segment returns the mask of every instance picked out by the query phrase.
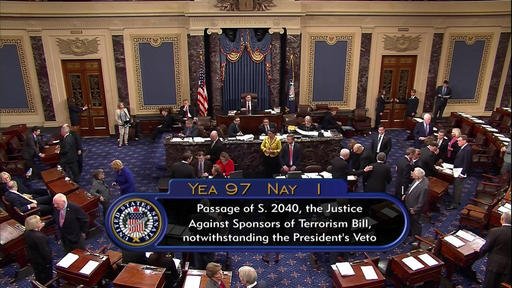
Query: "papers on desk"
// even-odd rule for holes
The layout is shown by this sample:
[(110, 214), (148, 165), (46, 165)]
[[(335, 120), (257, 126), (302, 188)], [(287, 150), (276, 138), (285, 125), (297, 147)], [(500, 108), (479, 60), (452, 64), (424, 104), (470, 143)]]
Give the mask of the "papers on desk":
[(200, 286), (201, 280), (201, 276), (199, 275), (188, 275), (186, 278), (185, 284), (184, 284), (183, 288), (199, 288)]
[(352, 267), (349, 262), (340, 262), (342, 263), (337, 263), (335, 264), (336, 268), (340, 273), (343, 276), (348, 276), (355, 275), (355, 273)]
[(209, 138), (195, 137), (193, 137), (193, 142), (198, 143), (202, 143), (206, 141), (207, 140), (209, 140)]
[(88, 275), (90, 275), (92, 272), (100, 263), (96, 261), (90, 260), (87, 263), (79, 272), (80, 273)]
[(486, 128), (488, 131), (493, 132), (498, 132), (498, 130), (494, 128), (490, 127), (491, 128)]
[(387, 208), (382, 209), (381, 212), (387, 216), (391, 218), (393, 218), (397, 216), (398, 214), (397, 212), (390, 209), (386, 207)]
[(475, 238), (475, 236), (474, 236), (468, 232), (464, 230), (459, 230), (455, 235), (470, 242), (474, 240)]
[(469, 245), (473, 250), (478, 251), (479, 251), (481, 247), (485, 244), (485, 240), (479, 237), (478, 238), (471, 242)]
[(511, 212), (511, 205), (510, 203), (506, 203), (506, 204), (499, 207), (498, 210), (500, 213)]
[(303, 178), (321, 178), (323, 177), (318, 174), (320, 173), (305, 173), (300, 177)]
[(415, 271), (419, 269), (424, 268), (424, 265), (417, 260), (417, 259), (412, 256), (408, 257), (401, 260), (412, 270)]
[(250, 141), (254, 140), (254, 135), (252, 134), (245, 134), (247, 135), (236, 136), (236, 139), (239, 140), (246, 141)]
[(458, 178), (460, 175), (462, 171), (462, 168), (454, 168), (453, 171), (453, 176), (456, 178)]
[(326, 137), (331, 137), (333, 136), (331, 132), (328, 130), (322, 130), (322, 132), (325, 138)]
[(366, 280), (377, 280), (378, 278), (378, 277), (373, 267), (374, 266), (361, 266), (361, 269), (364, 275)]
[(421, 260), (429, 266), (433, 266), (439, 264), (439, 262), (437, 261), (428, 254), (426, 253), (418, 256)]
[(318, 132), (316, 131), (306, 131), (302, 130), (297, 127), (295, 130), (297, 132), (302, 135), (316, 137), (318, 137)]
[(457, 238), (457, 237), (450, 235), (449, 235), (444, 238), (448, 243), (449, 243), (457, 248), (464, 246), (464, 242)]
[(319, 173), (319, 175), (326, 179), (328, 179), (332, 178), (332, 174), (326, 171), (322, 171), (324, 172)]
[(454, 167), (454, 165), (449, 163), (442, 163), (442, 167), (445, 169), (453, 169)]
[(75, 254), (71, 253), (68, 253), (65, 257), (60, 260), (56, 265), (65, 268), (67, 268), (79, 258), (79, 256)]
[(357, 180), (357, 176), (353, 175), (348, 175), (347, 177), (347, 181), (356, 181)]
[(412, 119), (415, 120), (417, 122), (423, 123), (421, 122), (425, 121), (421, 118), (417, 117)]
[(512, 140), (509, 138), (503, 137), (499, 137), (499, 141), (500, 140), (504, 142), (509, 142)]

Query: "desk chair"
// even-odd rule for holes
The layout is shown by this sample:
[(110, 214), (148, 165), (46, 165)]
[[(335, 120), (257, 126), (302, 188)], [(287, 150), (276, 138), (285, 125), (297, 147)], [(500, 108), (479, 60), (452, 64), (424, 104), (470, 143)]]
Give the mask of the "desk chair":
[(243, 170), (236, 170), (232, 172), (228, 177), (228, 178), (233, 179), (240, 179), (244, 178), (243, 175)]

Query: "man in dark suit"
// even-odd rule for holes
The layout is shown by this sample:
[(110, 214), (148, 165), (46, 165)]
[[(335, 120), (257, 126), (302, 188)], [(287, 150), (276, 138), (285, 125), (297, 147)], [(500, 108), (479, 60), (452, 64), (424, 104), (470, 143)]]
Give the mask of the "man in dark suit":
[(411, 175), (414, 180), (408, 189), (406, 193), (402, 198), (404, 200), (406, 208), (407, 208), (410, 214), (411, 223), (410, 236), (421, 235), (422, 228), (420, 223), (421, 213), (425, 204), (427, 198), (429, 182), (425, 176), (425, 172), (420, 168), (418, 167), (414, 169)]
[(412, 159), (416, 149), (411, 147), (406, 150), (405, 156), (400, 158), (397, 163), (397, 174), (395, 180), (395, 195), (398, 199), (402, 199), (403, 194), (404, 195), (412, 181), (411, 173), (414, 169), (412, 163)]
[(424, 141), (427, 137), (432, 135), (434, 130), (433, 131), (434, 126), (431, 122), (431, 118), (432, 118), (430, 114), (426, 113), (423, 118), (425, 120), (422, 122), (418, 122), (415, 127), (413, 131), (414, 139), (414, 145), (416, 148), (420, 148), (424, 146)]
[(25, 140), (21, 154), (26, 163), (27, 168), (34, 168), (34, 157), (44, 157), (45, 155), (40, 152), (43, 147), (40, 137), (41, 129), (37, 126), (31, 127), (31, 133), (27, 135)]
[(310, 116), (306, 116), (304, 119), (304, 123), (298, 126), (298, 129), (305, 131), (318, 131), (319, 129), (318, 125), (314, 123), (313, 122), (312, 118)]
[(258, 110), (257, 106), (256, 99), (252, 99), (252, 96), (249, 94), (247, 94), (243, 100), (242, 98), (241, 105), (241, 110), (243, 110), (247, 112), (248, 113), (250, 113)]
[(326, 112), (320, 123), (321, 128), (325, 130), (336, 130), (341, 133), (343, 130), (340, 122), (336, 121), (334, 117), (335, 114), (336, 116), (337, 110), (335, 109), (331, 109), (330, 111)]
[(385, 129), (383, 126), (379, 126), (381, 127), (378, 127), (378, 134), (377, 134), (371, 138), (371, 150), (374, 154), (376, 156), (379, 152), (384, 152), (387, 156), (391, 150), (392, 146), (392, 142), (391, 137), (385, 134)]
[(446, 131), (444, 129), (440, 129), (438, 132), (437, 138), (436, 140), (438, 149), (438, 153), (436, 158), (436, 162), (440, 160), (448, 158), (447, 157), (448, 145), (449, 141), (447, 137), (444, 135), (446, 135)]
[(49, 195), (45, 196), (33, 197), (30, 195), (22, 194), (18, 192), (18, 187), (16, 181), (10, 181), (7, 185), (8, 190), (4, 195), (6, 200), (15, 207), (19, 209), (23, 213), (35, 208), (39, 208), (42, 216), (46, 215), (50, 215), (52, 211), (51, 204), (51, 198)]
[(458, 139), (458, 145), (460, 149), (455, 158), (454, 163), (454, 191), (453, 193), (452, 204), (446, 209), (451, 210), (459, 207), (460, 205), (462, 191), (465, 180), (468, 176), (472, 160), (471, 146), (467, 144), (467, 135), (461, 135)]
[(220, 155), (220, 153), (224, 151), (224, 147), (223, 143), (221, 139), (219, 139), (218, 132), (214, 130), (210, 134), (211, 143), (207, 153), (206, 158), (207, 159), (211, 161), (211, 163), (216, 163), (218, 159), (219, 161)]
[[(375, 157), (374, 157), (372, 152), (371, 149), (368, 149), (361, 144), (358, 143), (354, 145), (353, 150), (354, 153), (351, 157), (350, 162), (350, 166), (352, 170), (356, 171), (360, 171), (367, 167), (367, 166), (375, 161)], [(366, 177), (366, 174), (365, 176), (362, 177)]]
[(44, 225), (39, 216), (35, 215), (25, 218), (25, 228), (24, 237), (26, 245), (26, 249), (30, 263), (33, 269), (36, 280), (43, 285), (50, 281), (53, 277), (52, 266), (52, 251), (48, 241), (48, 237), (40, 231), (44, 226)]
[(276, 131), (276, 125), (275, 123), (271, 123), (268, 118), (264, 118), (262, 122), (263, 123), (259, 125), (258, 129), (260, 133), (260, 134), (264, 134), (267, 135), (268, 131)]
[(194, 123), (192, 118), (190, 118), (185, 121), (185, 123), (182, 133), (179, 134), (180, 137), (198, 137), (199, 133), (199, 131), (197, 127)]
[(367, 172), (366, 183), (364, 186), (364, 192), (387, 192), (386, 186), (391, 183), (392, 177), (391, 172), (391, 168), (385, 163), (386, 159), (386, 154), (383, 152), (378, 153), (376, 158), (377, 162), (370, 165), (371, 169)]
[(488, 257), (484, 282), (482, 288), (490, 288), (499, 287), (500, 283), (509, 283), (512, 281), (511, 276), (511, 217), (510, 211), (505, 211), (501, 217), (501, 227), (490, 229), (485, 244), (481, 247), (479, 252), (481, 257), (488, 253)]
[(181, 119), (181, 120), (185, 121), (190, 118), (194, 118), (198, 116), (197, 115), (195, 108), (191, 105), (190, 105), (188, 100), (183, 100), (183, 104), (179, 109), (179, 115)]
[(78, 160), (77, 147), (76, 138), (70, 133), (70, 129), (69, 125), (65, 124), (61, 127), (61, 132), (62, 138), (59, 144), (59, 148), (58, 148), (60, 160), (60, 165), (64, 171), (74, 182), (78, 182), (80, 174)]
[(280, 153), (279, 158), (281, 165), (281, 172), (286, 173), (293, 171), (300, 170), (301, 165), (302, 151), (301, 146), (295, 142), (295, 138), (293, 134), (288, 134), (286, 140), (287, 144), (283, 145)]
[(442, 85), (437, 87), (436, 90), (436, 95), (437, 93), (434, 112), (433, 114), (434, 122), (442, 118), (443, 117), (443, 113), (448, 101), (448, 99), (450, 99), (452, 95), (452, 90), (449, 86), (449, 82), (448, 80), (444, 80)]
[(421, 155), (416, 166), (421, 168), (425, 171), (425, 175), (426, 177), (435, 176), (436, 172), (435, 165), (437, 157), (437, 142), (432, 141), (428, 141), (427, 147), (425, 147), (421, 149)]
[(82, 106), (84, 107), (80, 107), (74, 102), (69, 102), (72, 99), (68, 99), (68, 106), (70, 120), (71, 126), (79, 126), (80, 124), (80, 114), (89, 108), (88, 107), (87, 105)]
[(208, 160), (205, 159), (205, 155), (203, 151), (199, 151), (196, 155), (196, 159), (191, 162), (191, 165), (194, 169), (196, 178), (208, 177), (209, 172), (210, 172), (212, 167), (212, 163)]
[(407, 99), (406, 106), (406, 117), (415, 117), (417, 113), (417, 109), (419, 105), (419, 100), (417, 96), (416, 98), (416, 89), (411, 89), (410, 93), (410, 97)]
[(49, 194), (48, 190), (44, 188), (32, 188), (28, 182), (23, 178), (16, 176), (11, 177), (11, 176), (8, 172), (2, 171), (0, 174), (0, 196), (4, 195), (8, 190), (7, 184), (12, 180), (16, 181), (18, 187), (17, 191), (23, 194), (28, 194), (34, 197), (44, 196), (48, 196)]
[(228, 137), (234, 137), (243, 135), (243, 134), (240, 129), (239, 124), (240, 126), (240, 119), (239, 117), (235, 117), (232, 123), (229, 125), (228, 130)]
[(377, 99), (375, 111), (375, 126), (373, 127), (378, 128), (380, 125), (381, 119), (384, 111), (386, 102), (387, 102), (385, 98), (386, 91), (385, 90), (381, 90), (381, 92)]
[(348, 165), (347, 161), (350, 155), (350, 151), (347, 149), (341, 149), (340, 154), (339, 152), (339, 157), (334, 158), (331, 162), (332, 169), (331, 171), (333, 180), (334, 179), (342, 179), (346, 181), (347, 181), (347, 177), (349, 174)]
[(61, 239), (65, 252), (69, 252), (77, 248), (85, 250), (85, 242), (84, 244), (85, 235), (88, 230), (88, 217), (81, 207), (73, 203), (67, 201), (66, 195), (60, 193), (55, 195), (53, 199), (54, 211), (53, 217), (57, 223)]
[(80, 135), (75, 131), (71, 130), (71, 126), (70, 128), (69, 124), (65, 124), (62, 126), (66, 126), (70, 129), (69, 133), (73, 138), (76, 146), (77, 160), (78, 169), (79, 175), (80, 176), (83, 170), (83, 152), (82, 141)]
[(152, 134), (152, 141), (155, 142), (160, 135), (165, 132), (169, 132), (174, 124), (175, 120), (171, 113), (170, 109), (160, 108), (160, 113), (163, 117), (162, 123), (154, 129), (153, 133)]
[(181, 179), (195, 178), (195, 174), (194, 169), (190, 164), (190, 161), (191, 163), (193, 157), (191, 152), (190, 151), (186, 151), (182, 156), (181, 161), (177, 162), (176, 162), (171, 166), (170, 171), (170, 177), (173, 178), (183, 178)]

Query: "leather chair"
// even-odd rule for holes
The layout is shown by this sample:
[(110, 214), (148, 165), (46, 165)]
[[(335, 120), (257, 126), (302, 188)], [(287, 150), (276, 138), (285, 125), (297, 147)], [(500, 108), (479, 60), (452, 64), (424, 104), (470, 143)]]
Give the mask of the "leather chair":
[[(12, 204), (6, 200), (5, 196), (2, 196), (0, 199), (6, 211), (12, 218), (20, 223), (25, 223), (25, 219), (30, 216), (39, 214), (41, 208), (33, 208), (26, 212), (22, 212), (16, 207), (12, 206)], [(57, 231), (57, 227), (53, 221), (53, 217), (50, 215), (42, 216), (41, 219), (42, 222), (46, 223), (46, 224), (41, 231), (48, 236), (52, 235), (56, 236)]]
[(353, 110), (353, 126), (356, 132), (357, 133), (367, 135), (371, 129), (371, 120), (370, 118), (366, 116), (367, 110), (366, 108), (357, 108)]
[(23, 176), (25, 175), (27, 169), (25, 160), (17, 159), (8, 156), (5, 150), (4, 149), (0, 149), (0, 169), (1, 171), (5, 171), (12, 175)]
[(468, 203), (461, 211), (459, 215), (460, 216), (459, 221), (460, 226), (474, 229), (478, 230), (481, 235), (483, 231), (487, 226), (490, 214), (493, 208), (502, 200), (499, 198), (494, 199), (490, 204), (484, 201), (482, 201), (476, 198), (471, 198)]
[(310, 105), (300, 104), (299, 103), (297, 110), (296, 116), (299, 117), (304, 118), (305, 116), (309, 116), (312, 110), (312, 107)]
[(499, 163), (498, 158), (499, 160), (499, 152), (494, 145), (489, 145), (485, 151), (485, 153), (475, 154), (472, 155), (472, 167), (476, 168), (480, 168), (484, 170), (484, 171), (488, 171), (492, 168), (496, 166), (496, 163)]
[(323, 171), (323, 169), (321, 165), (309, 165), (305, 167), (303, 171), (305, 173), (319, 173)]

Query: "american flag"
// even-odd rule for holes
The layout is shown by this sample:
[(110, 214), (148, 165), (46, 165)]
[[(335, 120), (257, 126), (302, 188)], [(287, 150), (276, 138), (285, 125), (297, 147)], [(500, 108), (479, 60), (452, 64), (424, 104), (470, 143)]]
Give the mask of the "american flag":
[(139, 212), (131, 212), (133, 213), (128, 213), (128, 224), (127, 222), (128, 228), (128, 232), (131, 233), (141, 233), (143, 232), (145, 228), (144, 221), (144, 214)]
[(205, 83), (205, 76), (204, 67), (202, 67), (199, 73), (199, 82), (197, 96), (198, 96), (197, 101), (198, 106), (199, 108), (199, 112), (200, 116), (206, 116), (208, 108), (208, 98), (207, 91)]

